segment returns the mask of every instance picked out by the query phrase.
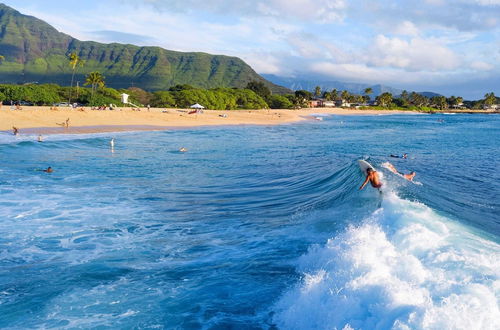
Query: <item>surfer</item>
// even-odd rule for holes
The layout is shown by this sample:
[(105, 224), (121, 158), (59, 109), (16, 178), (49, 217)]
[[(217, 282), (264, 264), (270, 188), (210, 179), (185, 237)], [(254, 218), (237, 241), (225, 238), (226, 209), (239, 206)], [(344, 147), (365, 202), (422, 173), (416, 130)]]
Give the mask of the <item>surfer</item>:
[(372, 186), (372, 187), (377, 188), (377, 189), (382, 187), (382, 184), (380, 180), (379, 176), (377, 172), (371, 168), (367, 168), (366, 171), (367, 174), (365, 180), (359, 190), (362, 190), (368, 182), (369, 180)]
[(18, 135), (19, 133), (19, 129), (18, 128), (13, 126), (12, 129), (13, 127), (13, 133), (14, 135)]
[(406, 179), (410, 181), (412, 181), (416, 174), (417, 173), (413, 171), (407, 174), (405, 174), (398, 172), (396, 168), (390, 163), (388, 162), (385, 164), (387, 169), (394, 173), (402, 176)]
[(391, 154), (390, 157), (394, 158), (398, 158), (407, 159), (407, 153), (405, 153), (401, 156), (399, 155), (395, 155)]
[(52, 173), (53, 171), (53, 169), (49, 166), (47, 169), (39, 170), (36, 171), (42, 171), (48, 173)]

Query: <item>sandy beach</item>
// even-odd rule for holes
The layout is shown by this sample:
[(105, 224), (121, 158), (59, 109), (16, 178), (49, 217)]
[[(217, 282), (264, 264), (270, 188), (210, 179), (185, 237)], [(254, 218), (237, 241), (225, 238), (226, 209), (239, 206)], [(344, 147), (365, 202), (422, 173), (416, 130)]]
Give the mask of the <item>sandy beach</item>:
[[(182, 109), (160, 109), (156, 108), (136, 110), (128, 108), (119, 108), (112, 110), (92, 110), (88, 108), (81, 110), (66, 108), (60, 108), (53, 110), (49, 107), (24, 107), (20, 110), (13, 110), (4, 106), (0, 113), (0, 130), (6, 131), (11, 130), (13, 126), (17, 127), (22, 135), (23, 130), (30, 129), (31, 133), (36, 127), (36, 132), (48, 134), (59, 133), (63, 128), (65, 133), (84, 133), (110, 131), (139, 130), (158, 130), (170, 127), (186, 127), (224, 125), (270, 125), (283, 124), (315, 119), (313, 114), (356, 115), (369, 115), (380, 114), (413, 113), (404, 111), (358, 110), (352, 110), (336, 108), (312, 108), (296, 110), (231, 110), (227, 111), (205, 110), (201, 113), (195, 113), (189, 114), (190, 110)], [(63, 124), (69, 117), (69, 129), (64, 128)]]

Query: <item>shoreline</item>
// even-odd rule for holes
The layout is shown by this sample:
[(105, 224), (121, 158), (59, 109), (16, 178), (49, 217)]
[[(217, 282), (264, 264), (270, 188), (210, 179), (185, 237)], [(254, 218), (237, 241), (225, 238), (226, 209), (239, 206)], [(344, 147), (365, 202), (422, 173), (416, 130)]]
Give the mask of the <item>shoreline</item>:
[[(314, 117), (324, 115), (354, 116), (373, 115), (389, 115), (400, 114), (413, 115), (422, 113), (415, 111), (385, 110), (362, 110), (335, 108), (307, 108), (296, 110), (285, 109), (253, 110), (203, 110), (203, 113), (193, 113), (192, 109), (173, 109), (157, 108), (134, 110), (130, 108), (117, 108), (113, 110), (92, 110), (88, 107), (79, 109), (42, 107), (36, 106), (32, 107), (25, 107), (21, 110), (11, 110), (5, 106), (0, 111), (0, 130), (7, 133), (12, 132), (13, 125), (18, 128), (20, 134), (76, 134), (110, 132), (167, 130), (169, 129), (214, 126), (253, 125), (274, 125), (287, 124), (311, 120), (321, 120)], [(63, 124), (69, 117), (69, 127), (65, 128)]]

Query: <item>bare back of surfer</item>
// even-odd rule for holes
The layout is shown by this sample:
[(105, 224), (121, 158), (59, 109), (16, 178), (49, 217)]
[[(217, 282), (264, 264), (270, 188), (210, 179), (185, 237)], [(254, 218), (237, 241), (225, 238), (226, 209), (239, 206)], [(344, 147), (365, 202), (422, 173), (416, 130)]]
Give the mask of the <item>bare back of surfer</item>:
[(366, 185), (369, 181), (371, 183), (372, 187), (377, 188), (381, 188), (382, 184), (380, 180), (379, 176), (377, 172), (371, 168), (369, 168), (366, 170), (367, 174), (365, 180), (359, 189), (360, 190), (362, 190)]

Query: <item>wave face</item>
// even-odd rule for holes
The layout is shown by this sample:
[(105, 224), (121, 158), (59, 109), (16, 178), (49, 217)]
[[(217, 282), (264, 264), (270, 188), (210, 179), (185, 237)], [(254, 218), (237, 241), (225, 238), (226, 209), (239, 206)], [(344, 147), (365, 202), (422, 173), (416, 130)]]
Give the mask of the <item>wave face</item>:
[(498, 306), (498, 289), (500, 274), (500, 245), (473, 234), (465, 228), (439, 215), (423, 204), (401, 199), (390, 192), (383, 200), (380, 208), (358, 226), (351, 226), (343, 233), (331, 239), (324, 245), (313, 246), (300, 260), (298, 268), (303, 275), (300, 284), (285, 294), (276, 306), (278, 312), (274, 319), (280, 328), (289, 329), (496, 329), (500, 326), (500, 312)]
[[(225, 329), (229, 328), (336, 329), (499, 329), (500, 227), (500, 172), (497, 160), (500, 116), (454, 115), (393, 116), (353, 117), (325, 116), (323, 120), (291, 125), (226, 127), (148, 132), (44, 136), (44, 143), (36, 142), (37, 134), (14, 136), (0, 132), (0, 328), (186, 328)], [(358, 189), (364, 179), (356, 160), (366, 158), (385, 178), (384, 194), (372, 188)], [(411, 184), (380, 166), (389, 160), (400, 172), (416, 171), (420, 185)], [(406, 160), (387, 157), (404, 151), (410, 155)], [(115, 150), (110, 150), (110, 137), (115, 137)], [(50, 166), (55, 170), (50, 174), (39, 171)]]

